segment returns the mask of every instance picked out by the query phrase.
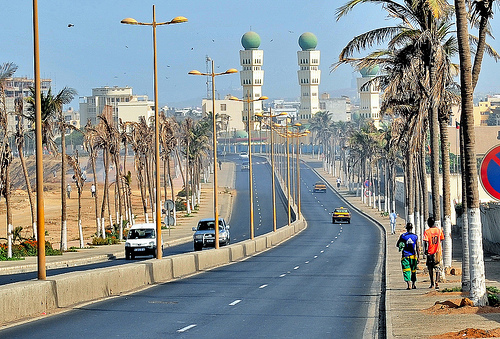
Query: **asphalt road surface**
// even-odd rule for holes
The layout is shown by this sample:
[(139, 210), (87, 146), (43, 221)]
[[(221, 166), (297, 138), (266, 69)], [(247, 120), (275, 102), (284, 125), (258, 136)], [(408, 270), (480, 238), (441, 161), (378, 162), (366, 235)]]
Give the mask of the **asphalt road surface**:
[[(46, 338), (50, 337), (93, 338), (99, 337), (138, 338), (353, 338), (374, 337), (377, 330), (382, 274), (381, 256), (382, 244), (380, 229), (353, 210), (351, 224), (332, 224), (330, 212), (336, 207), (344, 205), (329, 188), (326, 193), (312, 193), (312, 187), (318, 179), (313, 171), (303, 166), (301, 171), (302, 181), (302, 211), (309, 225), (305, 231), (278, 247), (236, 264), (230, 265), (188, 278), (156, 286), (136, 293), (82, 306), (71, 311), (0, 331), (0, 337), (11, 338)], [(233, 229), (236, 220), (230, 222)], [(268, 207), (266, 214), (272, 212)]]

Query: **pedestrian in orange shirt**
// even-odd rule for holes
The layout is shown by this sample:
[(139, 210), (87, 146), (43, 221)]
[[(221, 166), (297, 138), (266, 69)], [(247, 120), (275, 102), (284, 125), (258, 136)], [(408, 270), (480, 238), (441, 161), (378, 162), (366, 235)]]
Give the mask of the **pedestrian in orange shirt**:
[[(429, 217), (427, 221), (429, 228), (425, 231), (423, 236), (424, 246), (424, 252), (427, 257), (426, 264), (428, 268), (431, 284), (429, 288), (434, 288), (439, 289), (438, 281), (439, 281), (441, 269), (440, 261), (441, 263), (442, 250), (441, 243), (444, 239), (444, 235), (441, 229), (435, 226), (435, 221), (433, 217)], [(433, 274), (435, 270), (436, 275), (435, 282)]]

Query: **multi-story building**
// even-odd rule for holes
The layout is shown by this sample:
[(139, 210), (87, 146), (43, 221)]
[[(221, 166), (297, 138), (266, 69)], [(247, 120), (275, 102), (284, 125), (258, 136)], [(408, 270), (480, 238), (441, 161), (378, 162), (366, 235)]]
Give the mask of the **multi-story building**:
[(367, 83), (375, 78), (379, 70), (379, 66), (374, 66), (372, 67), (366, 67), (360, 70), (361, 78), (357, 78), (357, 87), (360, 101), (359, 110), (360, 117), (364, 119), (371, 119), (376, 127), (379, 127), (380, 123), (380, 90), (378, 84), (375, 82)]
[[(13, 133), (16, 129), (17, 122), (19, 118), (15, 113), (15, 98), (23, 98), (23, 100), (31, 95), (30, 88), (34, 88), (34, 80), (26, 77), (14, 77), (5, 80), (5, 86), (6, 106), (8, 114), (8, 119), (7, 124), (9, 133)], [(41, 90), (45, 93), (51, 88), (51, 79), (41, 79)], [(30, 123), (26, 119), (23, 122), (23, 127), (26, 132), (30, 128)], [(23, 112), (25, 115), (27, 108), (26, 101), (23, 101)]]
[[(217, 119), (219, 132), (235, 133), (233, 132), (242, 130), (241, 131), (245, 130), (245, 125), (243, 121), (242, 113), (244, 110), (244, 105), (242, 101), (228, 100), (232, 95), (228, 95), (223, 99), (215, 100), (215, 108)], [(213, 111), (213, 103), (211, 99), (202, 99), (202, 116), (205, 116)]]
[(297, 52), (298, 64), (300, 68), (298, 72), (298, 81), (301, 88), (299, 120), (303, 121), (307, 121), (316, 113), (320, 111), (319, 102), (319, 87), (321, 75), (321, 71), (319, 70), (320, 58), (320, 51), (315, 49), (317, 45), (317, 38), (313, 33), (307, 32), (301, 35), (298, 42), (302, 50)]
[(330, 98), (330, 95), (327, 93), (323, 93), (320, 98), (319, 103), (320, 107), (320, 111), (325, 111), (331, 113), (331, 117), (332, 121), (351, 121), (351, 103), (350, 98), (346, 96), (342, 96), (341, 98)]
[(154, 102), (149, 100), (147, 95), (138, 96), (132, 94), (132, 87), (109, 87), (96, 88), (92, 89), (92, 96), (80, 97), (80, 114), (81, 124), (85, 125), (89, 119), (94, 126), (99, 122), (97, 117), (105, 111), (111, 112), (114, 123), (117, 124), (119, 117), (123, 121), (133, 121), (137, 122), (141, 116), (147, 119), (154, 115)]
[(475, 126), (488, 126), (488, 121), (493, 112), (497, 118), (494, 124), (496, 125), (500, 125), (500, 95), (495, 95), (493, 96), (488, 96), (485, 101), (480, 101), (477, 106), (474, 106), (474, 122)]
[[(262, 88), (264, 77), (264, 71), (262, 70), (263, 60), (263, 50), (258, 50), (261, 40), (259, 35), (253, 31), (249, 31), (242, 36), (241, 41), (244, 50), (240, 50), (240, 62), (242, 69), (240, 72), (240, 78), (243, 89), (243, 100), (258, 100), (262, 95)], [(253, 129), (254, 129), (253, 123), (255, 120), (254, 115), (257, 113), (262, 113), (262, 101), (255, 101), (248, 103), (244, 101), (242, 119), (246, 125)], [(247, 121), (250, 114), (250, 123)]]

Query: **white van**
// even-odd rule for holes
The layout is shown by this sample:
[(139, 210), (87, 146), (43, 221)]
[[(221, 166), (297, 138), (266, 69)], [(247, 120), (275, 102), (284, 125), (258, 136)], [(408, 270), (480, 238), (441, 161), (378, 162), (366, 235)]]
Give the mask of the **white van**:
[(125, 254), (127, 260), (136, 258), (134, 256), (144, 256), (153, 255), (153, 257), (157, 257), (157, 248), (156, 243), (157, 239), (156, 234), (156, 224), (152, 223), (135, 224), (129, 230), (125, 244)]

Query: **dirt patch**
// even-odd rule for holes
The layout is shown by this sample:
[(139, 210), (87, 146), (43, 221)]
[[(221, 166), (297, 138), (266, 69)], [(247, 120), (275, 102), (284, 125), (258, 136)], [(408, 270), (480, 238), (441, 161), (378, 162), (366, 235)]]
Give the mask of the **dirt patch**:
[(489, 330), (476, 329), (472, 328), (468, 328), (457, 332), (450, 332), (443, 334), (438, 335), (434, 335), (429, 338), (433, 339), (444, 339), (467, 338), (489, 338), (500, 337), (500, 328)]

